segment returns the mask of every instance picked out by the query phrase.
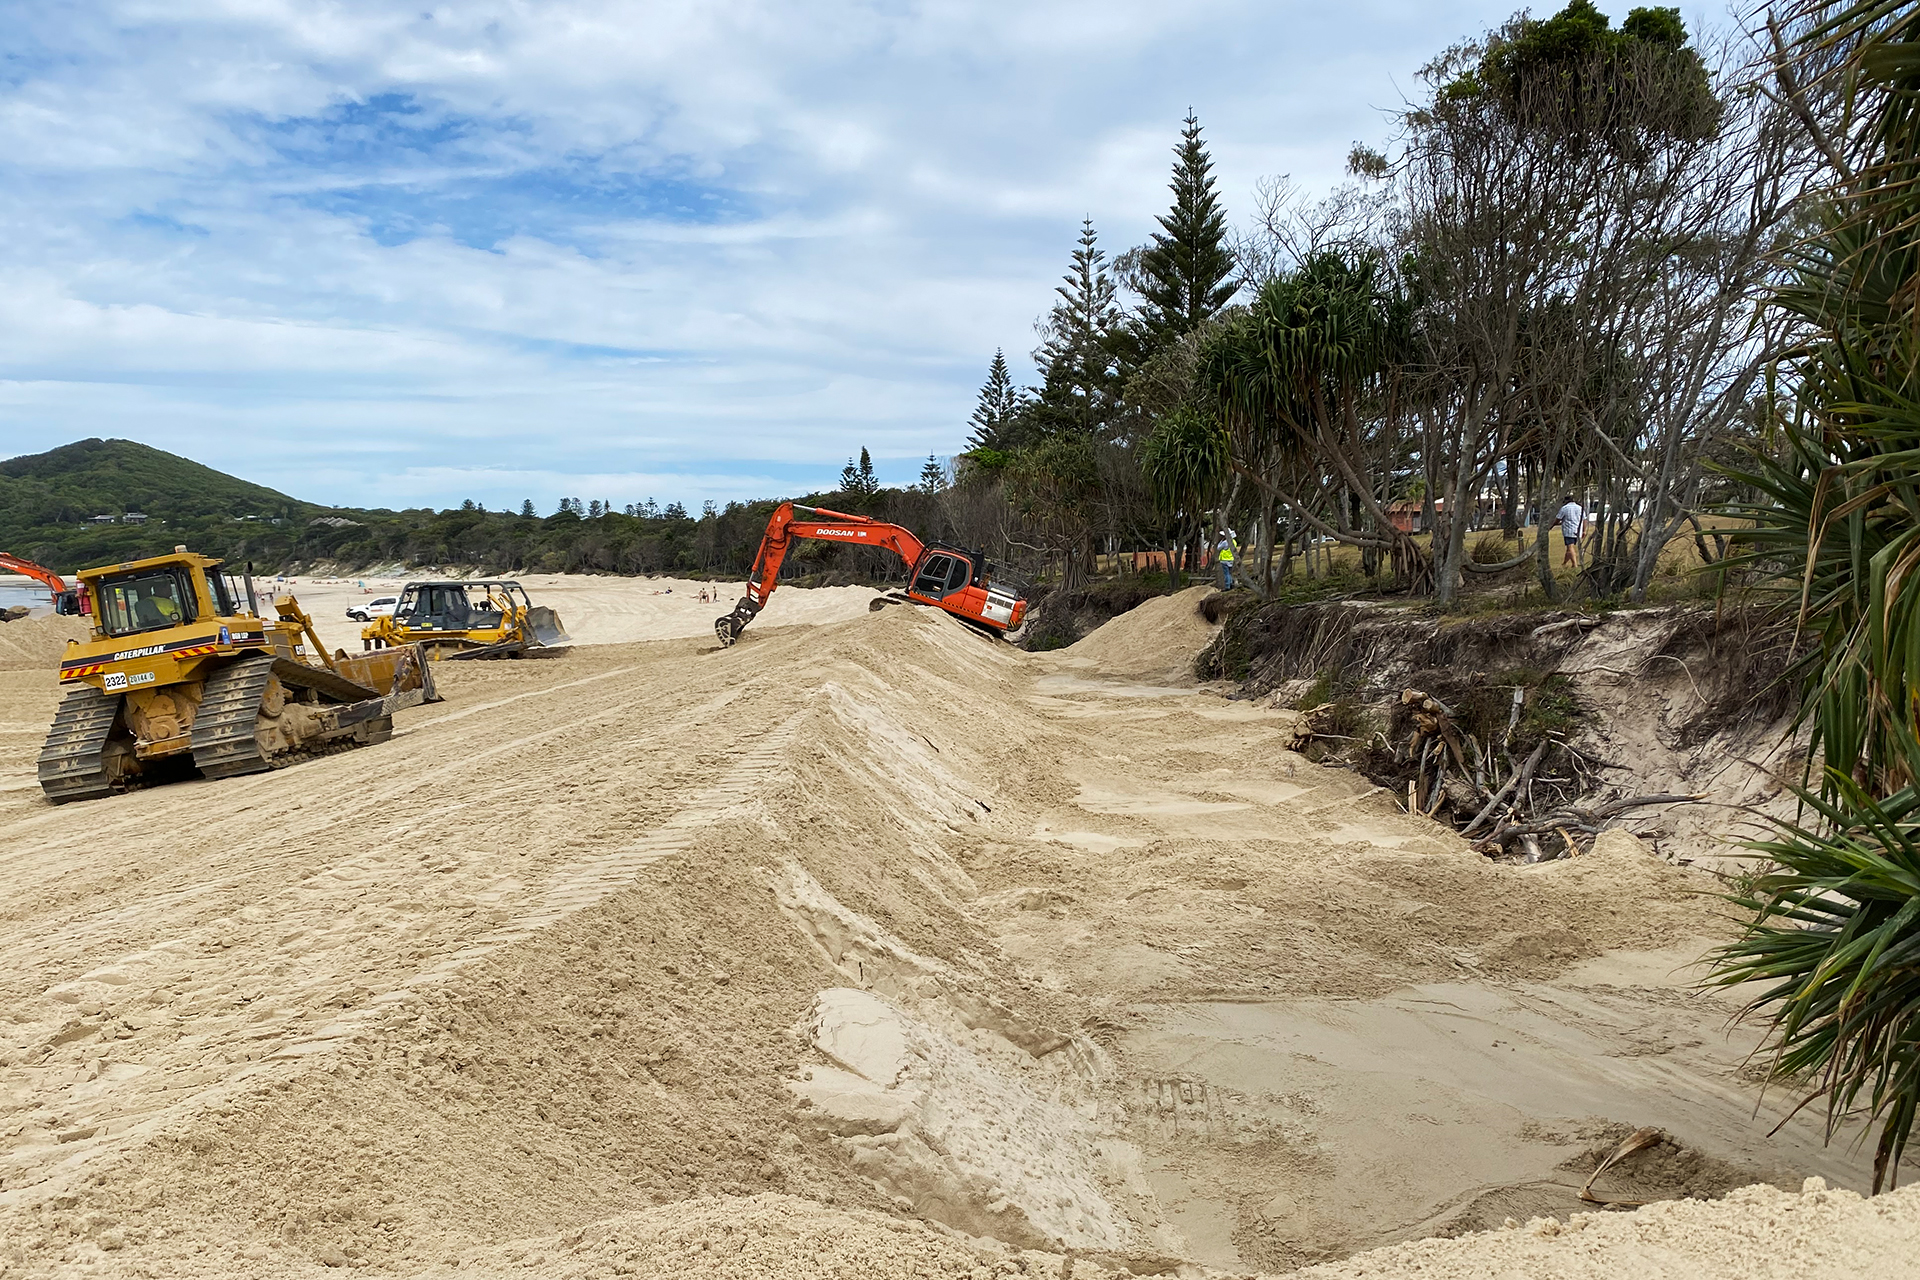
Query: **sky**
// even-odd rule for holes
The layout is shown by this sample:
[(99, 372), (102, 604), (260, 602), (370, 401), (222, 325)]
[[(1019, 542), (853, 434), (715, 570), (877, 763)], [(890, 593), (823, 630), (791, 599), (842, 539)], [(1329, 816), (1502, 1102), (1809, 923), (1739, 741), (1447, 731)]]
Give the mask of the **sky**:
[(560, 497), (698, 505), (830, 488), (848, 457), (867, 447), (884, 482), (911, 483), (926, 456), (956, 453), (995, 348), (1029, 381), (1034, 332), (1087, 216), (1110, 255), (1147, 240), (1167, 202), (1172, 149), (1189, 109), (1201, 119), (1229, 218), (1245, 222), (1259, 181), (1285, 174), (1307, 192), (1337, 184), (1353, 141), (1384, 142), (1423, 62), (1513, 13), (1515, 4), (1404, 0), (1023, 2), (483, 0), (439, 6), (393, 0), (0, 0), (0, 457), (94, 436), (132, 438), (311, 501), (348, 506), (555, 505)]

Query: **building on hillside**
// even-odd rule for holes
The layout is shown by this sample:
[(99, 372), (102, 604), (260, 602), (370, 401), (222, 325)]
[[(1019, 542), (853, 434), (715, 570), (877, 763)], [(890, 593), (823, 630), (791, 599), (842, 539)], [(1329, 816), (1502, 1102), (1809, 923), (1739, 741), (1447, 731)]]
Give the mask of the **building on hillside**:
[(127, 524), (138, 525), (142, 525), (147, 522), (148, 518), (144, 513), (134, 512), (128, 512), (121, 517), (121, 522)]

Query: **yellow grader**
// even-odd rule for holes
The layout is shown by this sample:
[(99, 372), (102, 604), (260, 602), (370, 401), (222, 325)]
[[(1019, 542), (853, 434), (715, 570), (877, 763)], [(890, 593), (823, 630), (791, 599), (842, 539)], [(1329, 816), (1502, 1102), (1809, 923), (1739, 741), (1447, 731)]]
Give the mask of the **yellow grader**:
[(37, 766), (43, 792), (55, 803), (100, 797), (127, 786), (194, 769), (209, 779), (271, 769), (316, 755), (389, 738), (395, 710), (438, 700), (425, 650), (410, 645), (351, 657), (341, 650), (330, 657), (294, 596), (277, 598), (271, 619), (261, 614), (251, 576), (219, 572), (220, 561), (176, 547), (172, 554), (81, 571), (78, 588), (55, 603), (64, 612), (91, 614), (93, 631), (86, 642), (71, 642), (60, 664), (61, 683), (72, 687), (59, 707)]
[(424, 645), (435, 658), (478, 659), (556, 656), (572, 643), (553, 609), (532, 604), (520, 582), (502, 579), (477, 580), (417, 581), (406, 584), (391, 616), (378, 618), (362, 630), (363, 647), (370, 651), (411, 644)]

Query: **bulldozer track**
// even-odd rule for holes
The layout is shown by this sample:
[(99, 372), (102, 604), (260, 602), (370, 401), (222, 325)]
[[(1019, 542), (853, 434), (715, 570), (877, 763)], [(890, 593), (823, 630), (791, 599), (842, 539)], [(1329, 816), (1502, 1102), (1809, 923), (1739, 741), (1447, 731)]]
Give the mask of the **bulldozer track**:
[[(357, 738), (345, 738), (269, 755), (261, 751), (255, 729), (256, 716), (270, 680), (277, 677), (289, 684), (315, 688), (342, 701), (370, 696), (373, 692), (326, 671), (267, 655), (239, 661), (209, 677), (192, 733), (192, 753), (195, 766), (209, 779), (277, 769), (349, 750), (364, 743)], [(387, 732), (378, 731), (367, 741), (384, 741), (390, 732), (390, 719)]]
[(191, 750), (195, 766), (208, 778), (218, 778), (267, 770), (274, 765), (261, 750), (255, 732), (257, 713), (274, 672), (275, 658), (263, 655), (237, 662), (209, 676), (192, 730)]
[(103, 749), (119, 717), (122, 701), (121, 695), (108, 695), (89, 685), (71, 690), (59, 706), (38, 761), (38, 778), (46, 796), (55, 803), (105, 796), (113, 790), (114, 780), (107, 776)]

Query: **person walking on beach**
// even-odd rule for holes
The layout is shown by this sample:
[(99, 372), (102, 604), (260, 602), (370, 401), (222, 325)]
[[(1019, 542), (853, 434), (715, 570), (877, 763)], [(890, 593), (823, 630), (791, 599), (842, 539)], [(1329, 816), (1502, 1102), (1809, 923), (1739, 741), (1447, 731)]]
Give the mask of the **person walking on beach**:
[(1561, 528), (1564, 546), (1563, 567), (1570, 565), (1581, 568), (1580, 543), (1583, 530), (1585, 515), (1583, 508), (1576, 502), (1573, 494), (1569, 493), (1563, 496), (1563, 504), (1555, 517)]

